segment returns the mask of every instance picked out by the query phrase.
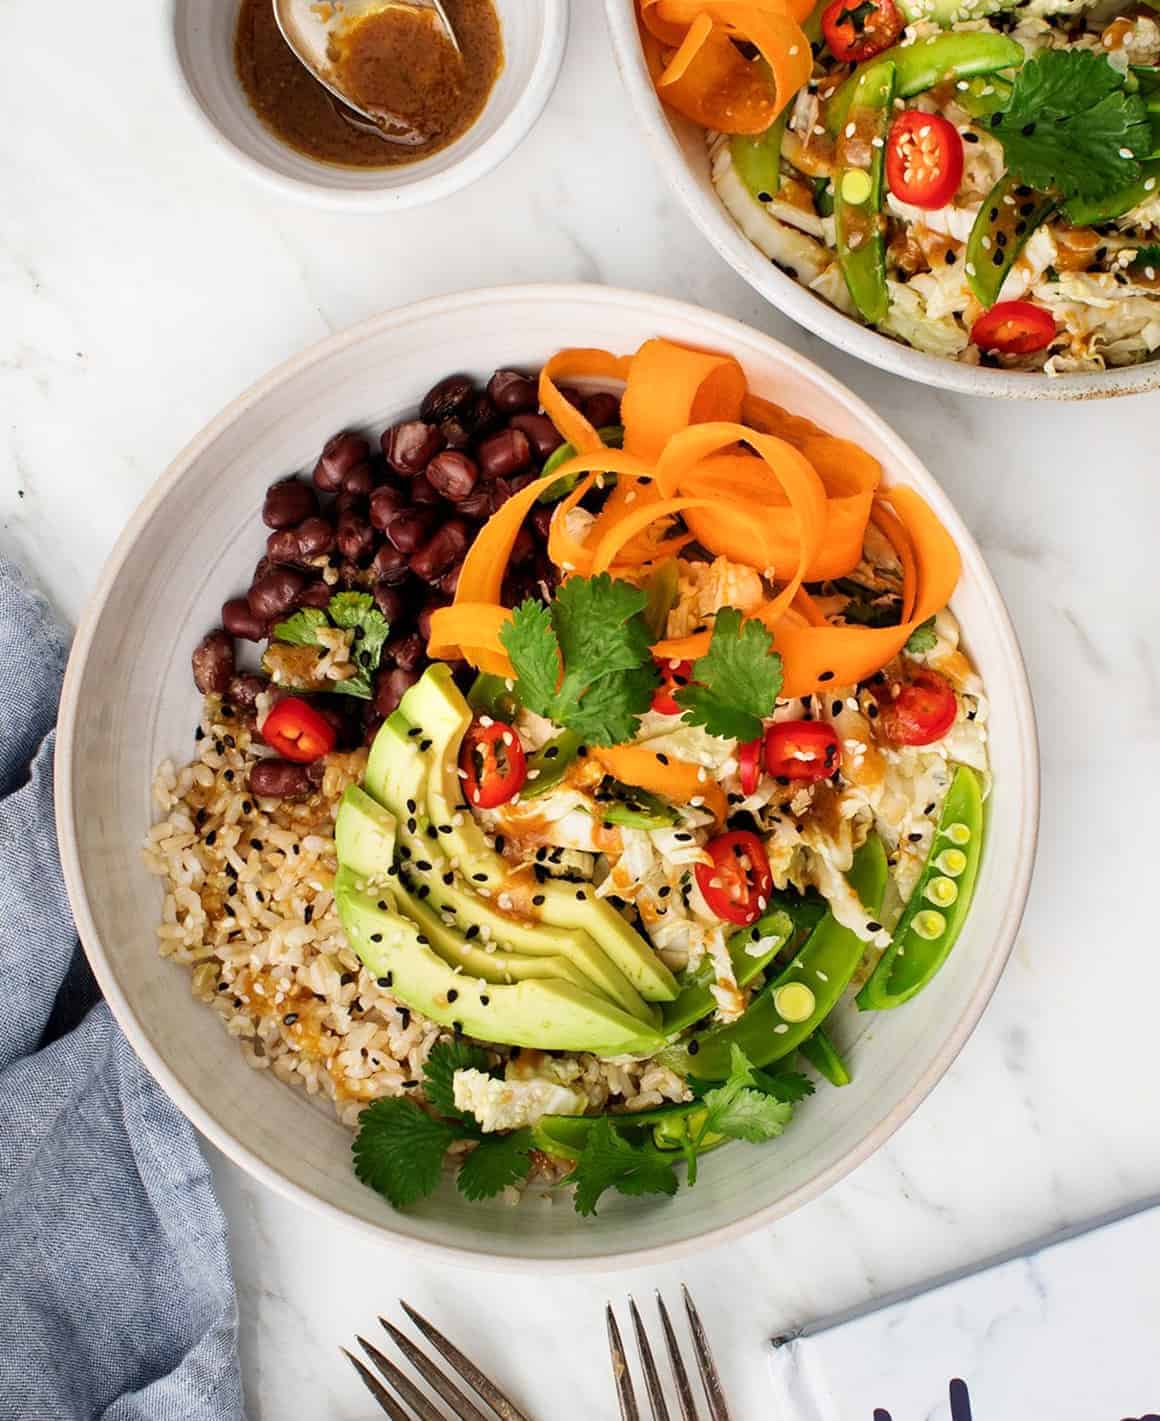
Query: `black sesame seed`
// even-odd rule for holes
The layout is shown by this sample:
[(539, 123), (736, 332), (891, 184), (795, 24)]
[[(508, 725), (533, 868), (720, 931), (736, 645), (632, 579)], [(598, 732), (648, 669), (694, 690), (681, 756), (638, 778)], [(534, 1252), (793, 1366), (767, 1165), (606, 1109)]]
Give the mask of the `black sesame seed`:
[(482, 993), (479, 999), (481, 1006), (486, 1006), (490, 1004), (490, 997)]
[(383, 934), (379, 933), (372, 933), (370, 936), (370, 940), (374, 943), (381, 943), (383, 940)]
[(417, 1080), (407, 1080), (402, 1083), (404, 1089), (413, 1089), (418, 1087), (419, 1083)]
[(432, 747), (432, 741), (426, 738), (420, 741), (419, 748), (420, 752), (424, 753)]
[(882, 930), (882, 923), (870, 919), (866, 924), (867, 931), (874, 932), (878, 932)]
[(426, 873), (432, 871), (432, 864), (426, 860), (417, 860), (415, 864), (415, 869), (420, 872)]
[(416, 934), (416, 940), (419, 945), (426, 946), (431, 945), (429, 940), (424, 934)]
[(827, 670), (819, 673), (817, 680), (821, 683), (827, 682), (834, 679), (835, 673), (831, 670)]
[(228, 782), (232, 782), (235, 777), (233, 769), (227, 769), (224, 773), (223, 778)]
[(245, 815), (250, 815), (253, 811), (253, 804), (248, 798), (242, 802), (242, 810)]
[(539, 907), (543, 905), (546, 900), (545, 895), (541, 894), (533, 895), (532, 902), (533, 906)]
[(695, 1040), (689, 1041), (688, 1050), (689, 1056), (694, 1056), (699, 1053), (700, 1047), (700, 1043)]
[(194, 735), (195, 742), (200, 742), (205, 737), (206, 733), (203, 727), (199, 725), (196, 729)]
[(292, 851), (293, 855), (298, 856), (301, 851), (301, 846), (297, 843), (292, 844)]
[(480, 872), (471, 875), (473, 881), (486, 883), (488, 879), (488, 874)]
[(995, 266), (1000, 266), (1004, 265), (1005, 257), (1002, 250), (996, 250), (993, 254), (992, 261)]
[(453, 831), (453, 826), (448, 824), (443, 824), (438, 826), (438, 832), (445, 835), (450, 835)]
[(228, 896), (232, 898), (237, 895), (238, 890), (238, 886), (236, 882), (231, 882), (228, 891)]
[(408, 737), (413, 738), (423, 735), (420, 727), (411, 727), (407, 733)]
[(408, 798), (406, 801), (406, 808), (409, 814), (415, 814), (417, 811), (417, 802), (412, 798)]
[(1024, 125), (1021, 130), (1023, 136), (1029, 138), (1033, 136), (1035, 132), (1036, 126), (1035, 122), (1031, 121)]
[(411, 1020), (411, 1014), (410, 1009), (402, 1006), (399, 1010), (400, 1021), (404, 1030), (409, 1027)]
[(879, 714), (879, 710), (876, 704), (870, 704), (867, 708), (867, 714), (870, 719), (875, 719)]
[(935, 803), (931, 802), (926, 807), (924, 813), (928, 816), (934, 812), (935, 808)]
[(472, 940), (479, 936), (480, 932), (480, 929), (478, 925), (472, 924), (465, 930), (465, 938), (468, 940)]
[(543, 759), (550, 760), (556, 758), (559, 754), (559, 747), (554, 745), (548, 745), (543, 752)]
[(993, 206), (990, 210), (988, 216), (990, 222), (995, 223), (999, 216), (999, 210), (997, 206)]
[(504, 852), (506, 841), (502, 835), (496, 835), (494, 842), (496, 851), (501, 854)]
[(406, 845), (399, 845), (399, 856), (405, 860), (409, 860), (412, 856), (410, 847)]
[(835, 718), (840, 715), (842, 708), (842, 701), (835, 700), (831, 706), (831, 716)]
[(430, 893), (430, 887), (426, 884), (421, 884), (416, 889), (416, 896), (421, 900), (426, 899)]
[(388, 906), (385, 900), (379, 899), (377, 905), (378, 909), (381, 911), (388, 911)]
[(979, 136), (968, 130), (961, 133), (962, 141), (969, 143), (979, 143)]
[[(580, 758), (586, 758), (588, 755), (588, 748), (582, 744), (577, 751), (577, 756)], [(643, 480), (638, 480), (638, 482), (643, 482)]]
[(575, 896), (577, 901), (586, 901), (586, 893), (582, 890), (577, 890)]
[(312, 922), (314, 914), (314, 904), (307, 904), (304, 909), (304, 923), (308, 925)]
[(205, 843), (207, 847), (213, 847), (217, 839), (217, 830), (212, 830), (205, 836)]
[(997, 233), (995, 238), (996, 244), (999, 248), (1005, 248), (1007, 244), (1008, 239), (1006, 234), (1002, 232)]
[(355, 981), (357, 974), (353, 972), (344, 972), (340, 978), (340, 985), (345, 986)]
[(908, 833), (908, 838), (910, 842), (920, 842), (924, 835), (919, 831)]
[(443, 883), (448, 886), (452, 886), (454, 882), (454, 875), (452, 871), (447, 871), (442, 876)]
[(669, 758), (664, 754), (660, 752), (657, 752), (655, 757), (659, 763), (665, 766), (669, 766)]
[(663, 899), (669, 896), (672, 890), (670, 885), (664, 884), (658, 891), (658, 897)]

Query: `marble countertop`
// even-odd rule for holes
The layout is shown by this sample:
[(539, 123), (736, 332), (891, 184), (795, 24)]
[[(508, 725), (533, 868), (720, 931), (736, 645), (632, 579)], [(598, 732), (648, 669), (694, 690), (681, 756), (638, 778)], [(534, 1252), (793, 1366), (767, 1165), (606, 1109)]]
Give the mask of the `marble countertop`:
[(440, 204), (391, 217), (334, 216), (269, 195), (226, 162), (194, 127), (172, 93), (163, 54), (166, 5), (132, 7), (134, 24), (111, 28), (102, 9), (67, 0), (67, 23), (27, 27), (22, 6), (0, 2), (0, 46), (21, 54), (0, 88), (0, 546), (32, 568), (67, 619), (75, 621), (124, 519), (177, 450), (239, 390), (299, 348), (383, 308), (464, 287), (534, 280), (587, 280), (678, 295), (757, 325), (823, 365), (873, 403), (932, 467), (972, 527), (1010, 605), (1028, 659), (1041, 723), (1045, 796), (1038, 870), (1019, 945), (984, 1021), (946, 1079), (885, 1149), (822, 1199), (750, 1239), (663, 1269), (552, 1280), (462, 1273), (380, 1249), (269, 1194), (218, 1157), (213, 1166), (232, 1226), (251, 1417), (365, 1418), (373, 1411), (336, 1347), (404, 1296), (489, 1360), (535, 1416), (612, 1416), (600, 1310), (605, 1299), (688, 1281), (706, 1314), (739, 1419), (772, 1414), (762, 1342), (772, 1334), (1154, 1192), (1160, 1172), (1160, 1123), (1154, 1086), (1160, 945), (1140, 890), (1157, 876), (1148, 817), (1160, 791), (1160, 394), (1068, 406), (998, 405), (909, 385), (838, 354), (768, 308), (712, 252), (679, 211), (633, 131), (597, 0), (576, 0), (566, 69), (543, 120), (523, 147), (488, 179)]

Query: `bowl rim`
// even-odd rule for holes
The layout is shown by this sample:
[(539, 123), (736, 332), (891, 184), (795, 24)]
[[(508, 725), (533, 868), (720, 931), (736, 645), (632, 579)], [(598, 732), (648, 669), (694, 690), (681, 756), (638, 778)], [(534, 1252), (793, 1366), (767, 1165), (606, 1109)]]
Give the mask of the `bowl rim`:
[(530, 79), (505, 120), (480, 146), (440, 172), (392, 187), (353, 190), (334, 188), (323, 182), (277, 172), (241, 148), (215, 121), (192, 89), (178, 47), (178, 9), (191, 0), (168, 0), (165, 55), (179, 100), (205, 136), (238, 167), (268, 189), (329, 211), (366, 213), (405, 210), (439, 200), (465, 188), (495, 168), (514, 152), (538, 122), (556, 86), (565, 56), (570, 19), (570, 0), (533, 0), (543, 15), (544, 33)]
[[(973, 1032), (1010, 958), (1029, 894), (1040, 817), (1040, 767), (1037, 728), (1026, 667), (1009, 611), (972, 535), (932, 474), (880, 415), (833, 376), (771, 336), (703, 307), (648, 293), (581, 283), (556, 283), (475, 288), (385, 311), (307, 347), (266, 374), (231, 402), (184, 447), (144, 496), (110, 552), (76, 631), (61, 692), (55, 759), (55, 823), (65, 882), (78, 934), (102, 993), (139, 1059), (195, 1128), (235, 1164), (282, 1197), (355, 1230), (379, 1244), (389, 1242), (435, 1262), (486, 1269), (558, 1274), (567, 1271), (597, 1272), (672, 1261), (742, 1237), (791, 1213), (852, 1172), (894, 1134), (945, 1074)], [(758, 339), (784, 361), (806, 366), (812, 378), (850, 402), (851, 412), (873, 430), (891, 452), (922, 470), (932, 485), (923, 491), (941, 516), (954, 523), (963, 563), (995, 595), (996, 637), (1014, 668), (1015, 729), (1026, 774), (1019, 845), (1001, 930), (993, 942), (988, 961), (958, 1019), (921, 1078), (887, 1115), (877, 1121), (827, 1169), (817, 1171), (789, 1194), (738, 1219), (669, 1243), (614, 1253), (582, 1250), (567, 1257), (525, 1257), (510, 1248), (445, 1244), (400, 1234), (388, 1224), (353, 1215), (312, 1189), (286, 1179), (237, 1138), (194, 1098), (141, 1029), (100, 940), (89, 904), (74, 830), (73, 738), (80, 711), (79, 694), (94, 637), (112, 589), (131, 561), (139, 534), (160, 505), (219, 436), (283, 383), (384, 331), (474, 307), (555, 301), (646, 309), (659, 322), (694, 324), (706, 341), (728, 349)]]
[(689, 217), (718, 254), (767, 301), (813, 334), (871, 365), (913, 381), (966, 394), (1013, 400), (1080, 401), (1137, 394), (1160, 388), (1160, 355), (1138, 365), (1055, 376), (974, 366), (918, 351), (855, 321), (794, 280), (765, 258), (735, 225), (715, 194), (707, 193), (692, 174), (668, 116), (649, 77), (637, 31), (634, 0), (604, 0), (616, 65), (652, 152)]

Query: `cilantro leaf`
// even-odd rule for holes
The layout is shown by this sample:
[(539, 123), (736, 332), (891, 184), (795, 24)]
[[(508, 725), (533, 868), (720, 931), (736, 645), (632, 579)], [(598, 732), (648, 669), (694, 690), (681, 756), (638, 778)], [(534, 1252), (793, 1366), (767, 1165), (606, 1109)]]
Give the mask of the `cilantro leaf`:
[(530, 1130), (524, 1129), (505, 1134), (487, 1135), (474, 1150), (466, 1156), (457, 1176), (458, 1189), (468, 1200), (476, 1201), (496, 1196), (509, 1186), (526, 1179), (531, 1169), (532, 1134)]
[(782, 684), (782, 658), (772, 650), (772, 637), (762, 623), (754, 619), (743, 623), (740, 611), (726, 606), (718, 612), (708, 653), (693, 664), (693, 683), (676, 691), (674, 698), (685, 711), (683, 720), (706, 727), (710, 734), (745, 742), (757, 738), (762, 732), (762, 720), (772, 712)]
[(1123, 90), (1123, 78), (1101, 54), (1085, 50), (1047, 50), (1024, 64), (1017, 73), (1008, 106), (992, 117), (992, 132), (1003, 145), (1008, 170), (1026, 184), (1047, 191), (1058, 191), (1065, 198), (1099, 199), (1139, 179), (1139, 159), (1151, 150), (1151, 130), (1143, 100)]
[(353, 1148), (356, 1175), (361, 1181), (385, 1196), (394, 1207), (402, 1208), (415, 1203), (433, 1192), (439, 1183), (444, 1155), (456, 1135), (449, 1125), (430, 1116), (410, 1099), (394, 1098), (375, 1101), (362, 1112)]
[(336, 690), (357, 680), (365, 682), (366, 694), (370, 694), (372, 677), (380, 665), (383, 649), (390, 632), (390, 624), (378, 609), (370, 593), (342, 592), (331, 598), (328, 609), (331, 621), (339, 628), (353, 631), (352, 658), (360, 670), (360, 676), (347, 683), (337, 683)]
[(1160, 267), (1160, 244), (1149, 244), (1139, 248), (1131, 265), (1135, 267)]
[(305, 646), (318, 646), (316, 631), (329, 625), (326, 612), (316, 608), (302, 608), (284, 621), (277, 623), (272, 630), (272, 639), (292, 645)]
[(581, 1215), (596, 1215), (599, 1199), (610, 1188), (627, 1195), (661, 1194), (671, 1196), (677, 1192), (678, 1180), (670, 1157), (648, 1144), (632, 1144), (617, 1131), (608, 1117), (601, 1117), (594, 1124), (573, 1172), (566, 1181), (575, 1185), (575, 1209)]
[(935, 628), (935, 617), (931, 616), (914, 629), (910, 635), (905, 645), (905, 650), (913, 654), (921, 654), (933, 649), (938, 640)]
[(638, 718), (647, 710), (659, 678), (651, 657), (648, 633), (642, 615), (647, 599), (644, 591), (605, 573), (593, 578), (571, 577), (559, 590), (549, 609), (531, 600), (519, 605), (499, 635), (517, 673), (515, 694), (522, 705), (581, 736), (592, 745), (614, 745), (632, 738)]
[[(698, 1148), (707, 1137), (718, 1135), (759, 1143), (779, 1136), (792, 1117), (793, 1103), (767, 1091), (764, 1086), (773, 1079), (757, 1073), (741, 1049), (732, 1045), (730, 1073), (723, 1085), (706, 1093), (701, 1102), (706, 1114), (693, 1148)], [(690, 1183), (695, 1182), (695, 1167), (690, 1172)]]
[(787, 1070), (771, 1073), (755, 1068), (751, 1071), (755, 1088), (782, 1101), (792, 1104), (797, 1103), (815, 1093), (815, 1087), (807, 1077), (799, 1072)]
[(492, 1073), (487, 1053), (482, 1048), (457, 1039), (435, 1043), (424, 1062), (424, 1091), (428, 1101), (440, 1114), (456, 1120), (471, 1120), (471, 1116), (457, 1109), (454, 1102), (454, 1075), (457, 1070), (477, 1069), (485, 1073)]

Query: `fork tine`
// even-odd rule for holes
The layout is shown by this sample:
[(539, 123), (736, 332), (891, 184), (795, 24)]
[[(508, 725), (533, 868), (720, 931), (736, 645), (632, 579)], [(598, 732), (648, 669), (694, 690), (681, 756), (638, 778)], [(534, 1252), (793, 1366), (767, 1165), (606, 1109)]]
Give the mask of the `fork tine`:
[(340, 1348), (357, 1372), (368, 1389), (388, 1416), (393, 1421), (412, 1421), (360, 1359), (344, 1348)]
[(697, 1411), (693, 1394), (670, 1317), (659, 1290), (656, 1294), (656, 1301), (665, 1337), (666, 1345), (676, 1384), (682, 1412), (683, 1421), (698, 1421)]
[(503, 1421), (529, 1421), (522, 1411), (453, 1344), (426, 1319), (401, 1299), (400, 1305), (412, 1322), (449, 1364), (488, 1404)]
[(717, 1369), (713, 1359), (705, 1329), (687, 1287), (682, 1284), (682, 1292), (686, 1311), (691, 1330), (698, 1365), (711, 1415), (711, 1421), (730, 1421), (730, 1415)]
[(606, 1318), (613, 1373), (621, 1415), (621, 1421), (640, 1421), (631, 1377), (618, 1326), (611, 1304), (606, 1306)]
[(457, 1387), (446, 1377), (423, 1351), (387, 1319), (379, 1317), (380, 1322), (395, 1343), (415, 1368), (450, 1407), (460, 1421), (490, 1421), (481, 1410)]
[(644, 1374), (654, 1421), (670, 1421), (668, 1409), (652, 1352), (635, 1300), (630, 1296), (629, 1305), (639, 1353)]
[(446, 1421), (430, 1402), (401, 1370), (376, 1348), (360, 1335), (358, 1341), (380, 1372), (419, 1417), (421, 1421)]

